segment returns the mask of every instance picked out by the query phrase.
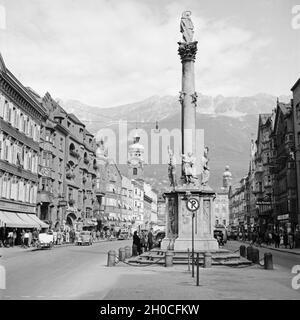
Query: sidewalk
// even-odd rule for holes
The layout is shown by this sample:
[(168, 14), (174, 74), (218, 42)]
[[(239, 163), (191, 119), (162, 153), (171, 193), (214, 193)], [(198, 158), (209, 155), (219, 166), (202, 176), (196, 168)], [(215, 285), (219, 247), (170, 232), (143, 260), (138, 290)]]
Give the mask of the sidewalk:
[[(293, 289), (291, 283), (293, 275), (278, 268), (271, 270), (265, 270), (261, 267), (257, 265), (242, 268), (221, 266), (209, 268), (200, 268), (199, 272), (200, 286), (196, 286), (196, 272), (193, 279), (190, 272), (188, 272), (186, 267), (180, 266), (175, 266), (168, 268), (159, 266), (139, 267), (130, 267), (119, 264), (115, 267), (103, 269), (106, 273), (117, 278), (116, 283), (105, 294), (99, 291), (94, 293), (93, 299), (116, 300), (128, 299), (133, 300), (212, 300), (235, 299), (239, 300), (248, 299), (260, 300), (271, 299), (279, 300), (286, 299), (300, 300), (300, 291)], [(88, 299), (83, 294), (79, 299)]]
[[(262, 244), (261, 246), (262, 248), (266, 248), (272, 250), (282, 252), (293, 254), (300, 255), (300, 248), (289, 249), (281, 248), (276, 248), (273, 246), (267, 246), (266, 244)], [(250, 245), (250, 241), (247, 241), (237, 240), (241, 243), (246, 243)], [(256, 244), (252, 245), (254, 246), (257, 247), (261, 247)]]
[[(22, 252), (31, 251), (39, 250), (35, 247), (23, 248), (19, 245), (17, 245), (13, 247), (0, 247), (0, 257), (8, 257)], [(61, 248), (71, 246), (75, 246), (75, 243), (64, 243), (60, 245), (54, 245), (54, 248)], [(94, 242), (92, 243), (94, 244), (98, 243), (111, 241), (112, 240), (102, 239)]]

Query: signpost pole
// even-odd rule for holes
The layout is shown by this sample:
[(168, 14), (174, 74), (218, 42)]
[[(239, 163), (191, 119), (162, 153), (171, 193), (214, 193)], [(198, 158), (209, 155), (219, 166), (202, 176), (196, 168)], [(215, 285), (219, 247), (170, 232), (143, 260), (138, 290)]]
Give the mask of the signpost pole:
[(192, 277), (194, 277), (194, 263), (195, 265), (194, 260), (194, 220), (195, 214), (193, 211), (192, 218)]
[(187, 198), (187, 209), (192, 212), (192, 277), (194, 277), (194, 267), (195, 263), (194, 256), (194, 228), (195, 212), (198, 210), (199, 206), (199, 201), (195, 198)]

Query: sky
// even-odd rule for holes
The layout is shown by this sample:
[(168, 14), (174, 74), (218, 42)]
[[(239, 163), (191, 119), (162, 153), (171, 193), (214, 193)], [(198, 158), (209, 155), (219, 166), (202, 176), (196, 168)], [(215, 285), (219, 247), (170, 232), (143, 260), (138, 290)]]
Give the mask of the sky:
[(182, 39), (179, 28), (181, 13), (186, 10), (192, 11), (192, 20), (195, 28), (194, 39), (198, 41), (198, 51), (195, 66), (197, 92), (210, 95), (245, 96), (263, 92), (277, 96), (290, 94), (290, 89), (300, 76), (300, 30), (291, 23), (295, 15), (294, 7), (299, 4), (300, 0), (188, 0), (184, 1), (154, 0), (0, 0), (0, 51), (7, 66), (25, 86), (29, 86), (42, 96), (48, 91), (54, 97), (64, 100), (75, 99), (92, 106), (110, 107), (142, 100), (154, 95), (178, 95), (181, 85), (181, 63), (177, 52), (178, 46), (177, 42)]

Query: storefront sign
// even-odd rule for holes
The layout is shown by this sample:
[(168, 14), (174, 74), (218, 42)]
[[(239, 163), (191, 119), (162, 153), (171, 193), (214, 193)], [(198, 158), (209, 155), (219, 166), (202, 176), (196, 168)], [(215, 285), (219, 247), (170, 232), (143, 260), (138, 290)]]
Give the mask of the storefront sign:
[(277, 216), (277, 220), (288, 220), (289, 218), (289, 214), (284, 214), (286, 215), (281, 215)]

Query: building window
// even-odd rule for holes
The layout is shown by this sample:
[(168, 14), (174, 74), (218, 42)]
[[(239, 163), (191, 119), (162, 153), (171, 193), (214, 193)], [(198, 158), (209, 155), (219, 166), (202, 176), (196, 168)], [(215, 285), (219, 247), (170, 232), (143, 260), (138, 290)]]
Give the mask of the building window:
[(59, 147), (61, 151), (62, 149), (63, 151), (63, 139), (61, 136), (60, 141)]
[(72, 200), (73, 198), (73, 189), (70, 188), (68, 191), (68, 200)]
[(296, 107), (296, 117), (298, 121), (300, 118), (300, 103), (298, 103)]
[(137, 168), (133, 168), (133, 175), (137, 175)]

